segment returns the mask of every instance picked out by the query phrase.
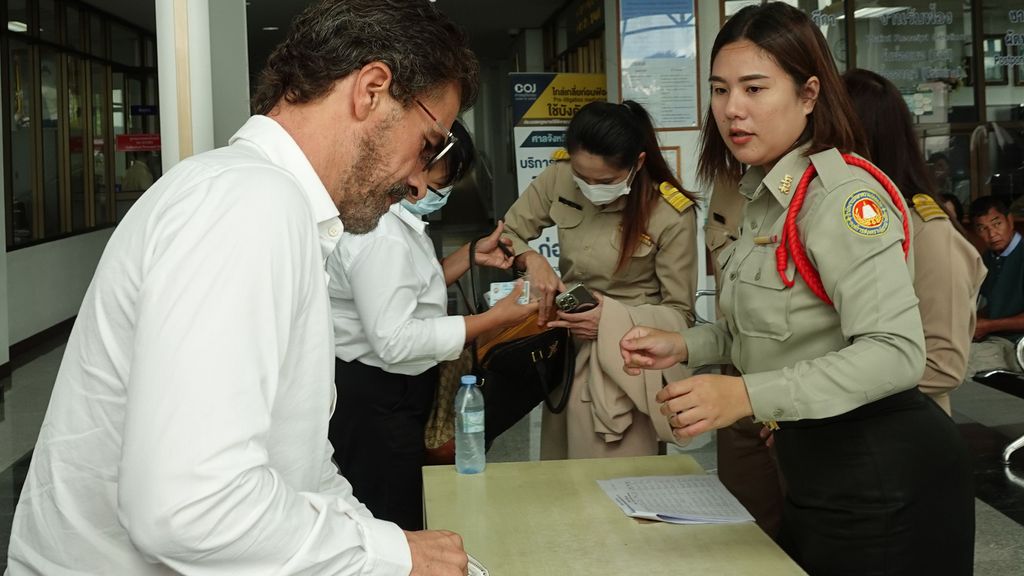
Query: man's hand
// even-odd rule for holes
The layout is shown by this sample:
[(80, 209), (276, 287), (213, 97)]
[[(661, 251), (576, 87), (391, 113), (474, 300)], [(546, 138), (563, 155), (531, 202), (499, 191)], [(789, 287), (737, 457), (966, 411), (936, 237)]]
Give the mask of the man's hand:
[(987, 337), (993, 330), (991, 320), (987, 318), (977, 317), (975, 331), (973, 337), (974, 341), (980, 341)]
[(624, 371), (628, 374), (637, 376), (645, 369), (664, 369), (686, 360), (689, 355), (682, 335), (676, 332), (670, 332), (642, 326), (637, 326), (629, 330), (620, 341), (620, 350), (624, 363)]
[(744, 382), (740, 377), (726, 376), (714, 374), (703, 374), (667, 384), (656, 396), (656, 400), (663, 403), (660, 409), (662, 414), (669, 417), (669, 422), (677, 439), (683, 439), (695, 436), (707, 431), (728, 426), (745, 416), (749, 416), (753, 413)]
[(512, 243), (510, 239), (501, 237), (504, 229), (504, 222), (499, 219), (498, 224), (492, 233), (478, 241), (475, 246), (475, 254), (470, 255), (478, 265), (502, 269), (509, 269), (513, 263), (513, 253), (511, 249)]
[(412, 558), (412, 569), (409, 576), (465, 576), (468, 572), (468, 558), (463, 546), (462, 538), (457, 534), (449, 531), (439, 530), (426, 530), (424, 531), (405, 531)]
[(599, 304), (597, 306), (584, 312), (576, 313), (556, 312), (559, 319), (546, 323), (549, 328), (563, 327), (568, 328), (574, 336), (583, 340), (596, 340), (601, 316), (603, 309), (603, 296), (593, 291), (592, 293)]

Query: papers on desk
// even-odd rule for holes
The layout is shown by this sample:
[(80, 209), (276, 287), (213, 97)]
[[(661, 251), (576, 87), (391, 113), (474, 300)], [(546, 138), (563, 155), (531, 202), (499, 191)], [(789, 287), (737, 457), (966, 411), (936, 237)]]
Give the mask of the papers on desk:
[(471, 555), (467, 554), (469, 562), (468, 563), (468, 571), (467, 576), (488, 576), (489, 574), (488, 570), (475, 558)]
[(753, 521), (753, 517), (724, 486), (716, 475), (682, 475), (678, 476), (663, 476), (631, 477), (597, 481), (603, 490), (628, 516), (679, 524), (722, 523), (733, 523)]

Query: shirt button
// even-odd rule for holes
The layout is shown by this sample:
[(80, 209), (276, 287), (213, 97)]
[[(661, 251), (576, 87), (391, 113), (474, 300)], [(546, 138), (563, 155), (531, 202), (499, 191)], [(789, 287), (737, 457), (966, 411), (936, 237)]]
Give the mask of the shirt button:
[(731, 280), (735, 280), (736, 276), (736, 274), (735, 272), (731, 272), (729, 275), (729, 279)]
[(759, 270), (755, 275), (754, 279), (756, 280), (760, 280), (761, 276), (761, 271)]
[(752, 221), (751, 220), (750, 225), (751, 230), (757, 230), (758, 226), (757, 222), (756, 221)]
[(338, 226), (332, 226), (329, 230), (329, 235), (332, 237), (337, 237), (340, 233), (340, 227)]
[(773, 413), (773, 417), (777, 419), (782, 417), (784, 414), (784, 410), (780, 408), (776, 408)]

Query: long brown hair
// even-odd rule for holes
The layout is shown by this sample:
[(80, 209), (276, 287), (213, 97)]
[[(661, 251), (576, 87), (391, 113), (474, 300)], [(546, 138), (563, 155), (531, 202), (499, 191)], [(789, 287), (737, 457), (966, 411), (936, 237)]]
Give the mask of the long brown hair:
[[(812, 75), (818, 78), (820, 87), (816, 104), (798, 146), (810, 142), (807, 156), (831, 148), (865, 155), (866, 151), (864, 136), (857, 125), (852, 123), (853, 109), (832, 58), (826, 41), (818, 28), (803, 11), (782, 2), (770, 2), (743, 8), (728, 20), (716, 37), (711, 54), (711, 68), (722, 47), (745, 39), (759, 47), (802, 88)], [(700, 181), (711, 184), (718, 176), (734, 184), (740, 180), (742, 166), (726, 146), (709, 106), (702, 131), (702, 144), (698, 167)]]
[(621, 220), (622, 234), (620, 253), (615, 272), (624, 270), (646, 231), (653, 208), (660, 197), (656, 184), (668, 182), (690, 199), (696, 201), (695, 195), (686, 191), (670, 169), (661, 152), (653, 124), (647, 111), (638, 103), (627, 99), (621, 104), (606, 102), (592, 102), (582, 107), (574, 116), (567, 129), (566, 145), (570, 154), (580, 149), (600, 157), (611, 167), (622, 170), (635, 166), (641, 152), (646, 152), (645, 163), (633, 179)]

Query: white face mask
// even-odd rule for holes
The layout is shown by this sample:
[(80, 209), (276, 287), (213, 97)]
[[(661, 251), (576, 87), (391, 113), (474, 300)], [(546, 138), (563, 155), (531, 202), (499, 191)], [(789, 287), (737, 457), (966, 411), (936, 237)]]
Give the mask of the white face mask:
[(595, 205), (600, 206), (608, 204), (629, 193), (631, 185), (631, 181), (634, 174), (634, 166), (623, 181), (611, 184), (593, 185), (586, 182), (573, 173), (573, 179), (578, 186), (585, 197)]

